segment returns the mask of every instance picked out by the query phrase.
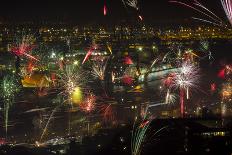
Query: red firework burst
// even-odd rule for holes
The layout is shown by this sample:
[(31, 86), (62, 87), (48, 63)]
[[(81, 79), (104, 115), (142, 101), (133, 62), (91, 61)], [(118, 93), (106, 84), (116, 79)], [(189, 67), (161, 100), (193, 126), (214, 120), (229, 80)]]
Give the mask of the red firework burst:
[(103, 104), (105, 105), (101, 105), (99, 106), (102, 117), (103, 115), (103, 120), (106, 122), (115, 122), (115, 113), (113, 109), (112, 104)]
[(18, 44), (14, 45), (11, 49), (11, 52), (20, 57), (24, 56), (30, 59), (32, 59), (38, 61), (38, 59), (33, 56), (29, 54), (27, 54), (35, 48), (35, 45), (32, 43), (31, 38), (32, 37), (23, 37), (22, 41)]
[(93, 111), (95, 109), (95, 105), (96, 97), (92, 94), (90, 94), (90, 95), (86, 97), (85, 101), (80, 104), (80, 109), (83, 111), (88, 113), (89, 112)]

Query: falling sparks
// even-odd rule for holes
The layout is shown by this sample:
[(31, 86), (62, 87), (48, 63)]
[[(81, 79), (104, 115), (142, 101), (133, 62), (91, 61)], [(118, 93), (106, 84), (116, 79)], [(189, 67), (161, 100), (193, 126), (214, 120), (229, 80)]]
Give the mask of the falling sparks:
[(61, 90), (64, 90), (59, 94), (61, 94), (65, 97), (69, 99), (67, 99), (72, 105), (72, 101), (76, 103), (80, 103), (82, 97), (81, 92), (81, 87), (82, 89), (86, 80), (85, 77), (85, 72), (79, 70), (81, 69), (73, 65), (71, 66), (66, 66), (64, 70), (59, 74), (58, 75), (59, 79), (58, 81), (61, 85), (62, 86)]
[(138, 1), (136, 0), (122, 0), (122, 2), (125, 8), (127, 8), (127, 6), (128, 6), (136, 10), (138, 14), (137, 16), (141, 22), (142, 20), (143, 22), (143, 16), (139, 14), (139, 10)]
[(105, 78), (105, 73), (108, 61), (108, 59), (104, 60), (105, 59), (101, 59), (100, 61), (93, 62), (92, 71), (93, 72), (91, 72), (94, 77), (100, 80), (104, 80)]
[(138, 3), (138, 1), (136, 0), (122, 0), (123, 3), (126, 8), (127, 5), (137, 10), (139, 10)]
[(223, 100), (228, 99), (230, 99), (232, 96), (232, 82), (228, 82), (224, 84), (223, 84), (221, 93), (222, 95)]
[(87, 96), (85, 100), (85, 101), (80, 104), (80, 109), (83, 111), (88, 113), (94, 110), (95, 108), (95, 103), (96, 99), (95, 95), (91, 94)]
[(98, 108), (100, 109), (99, 112), (100, 112), (102, 116), (104, 121), (107, 122), (115, 122), (116, 119), (115, 116), (116, 115), (114, 109), (113, 110), (113, 105), (111, 104), (101, 104), (103, 105), (99, 105)]

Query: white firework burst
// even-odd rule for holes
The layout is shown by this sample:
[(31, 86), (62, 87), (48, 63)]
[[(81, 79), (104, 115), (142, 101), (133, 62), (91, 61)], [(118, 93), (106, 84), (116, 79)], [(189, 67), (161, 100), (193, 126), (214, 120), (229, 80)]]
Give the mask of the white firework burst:
[(91, 72), (93, 76), (97, 79), (101, 80), (102, 82), (105, 78), (105, 73), (108, 61), (108, 59), (106, 60), (102, 60), (94, 62), (92, 68), (92, 72)]
[(138, 10), (139, 9), (138, 6), (138, 1), (136, 0), (122, 0), (123, 4), (126, 6), (127, 5)]

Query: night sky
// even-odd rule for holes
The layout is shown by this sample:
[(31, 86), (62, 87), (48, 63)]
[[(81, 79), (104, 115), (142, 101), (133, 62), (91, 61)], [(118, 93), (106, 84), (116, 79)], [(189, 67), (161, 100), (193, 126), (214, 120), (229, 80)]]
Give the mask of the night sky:
[[(133, 9), (129, 8), (125, 9), (121, 1), (122, 0), (58, 0), (5, 0), (1, 1), (0, 10), (0, 19), (4, 21), (70, 21), (82, 23), (96, 22), (101, 21), (106, 19), (110, 22), (115, 21), (115, 22), (128, 19), (132, 17), (136, 17), (137, 12)], [(161, 22), (166, 21), (170, 22), (175, 21), (180, 21), (185, 19), (189, 19), (193, 15), (198, 17), (202, 16), (195, 12), (177, 4), (172, 4), (167, 1), (169, 0), (138, 0), (140, 8), (139, 14), (143, 15), (146, 22)], [(221, 17), (225, 19), (224, 13), (219, 0), (201, 0), (202, 3), (213, 11)], [(108, 9), (108, 13), (107, 17), (103, 17), (103, 7), (104, 1), (106, 2)], [(191, 0), (185, 0), (185, 1), (189, 2)]]

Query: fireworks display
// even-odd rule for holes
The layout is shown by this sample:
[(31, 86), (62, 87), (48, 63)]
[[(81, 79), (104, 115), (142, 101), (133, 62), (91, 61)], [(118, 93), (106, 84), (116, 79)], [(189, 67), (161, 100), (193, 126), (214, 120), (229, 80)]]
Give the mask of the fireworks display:
[[(28, 145), (30, 149), (34, 148), (44, 150), (52, 154), (56, 153), (65, 154), (79, 154), (72, 151), (73, 147), (85, 152), (84, 148), (90, 144), (92, 148), (86, 151), (103, 151), (107, 148), (119, 151), (114, 154), (127, 154), (138, 155), (146, 153), (146, 149), (160, 141), (166, 146), (166, 141), (178, 141), (178, 144), (171, 146), (181, 153), (191, 154), (192, 141), (187, 138), (197, 135), (192, 127), (199, 127), (198, 137), (205, 136), (209, 138), (219, 136), (226, 137), (229, 132), (220, 130), (230, 125), (226, 120), (232, 116), (232, 69), (231, 60), (227, 58), (227, 53), (222, 50), (230, 48), (231, 31), (219, 16), (197, 0), (186, 1), (182, 0), (171, 0), (161, 4), (178, 4), (197, 13), (198, 17), (191, 17), (205, 25), (193, 25), (189, 27), (184, 25), (166, 26), (153, 26), (148, 20), (163, 21), (165, 14), (172, 13), (169, 9), (157, 19), (148, 17), (153, 12), (143, 9), (153, 2), (134, 0), (122, 0), (116, 3), (109, 0), (96, 1), (96, 7), (87, 6), (92, 10), (84, 14), (87, 23), (90, 18), (86, 18), (97, 10), (99, 23), (82, 26), (69, 24), (37, 26), (28, 29), (17, 26), (11, 33), (11, 28), (3, 27), (0, 34), (0, 55), (0, 154), (5, 152), (1, 150), (2, 146), (6, 144), (13, 148), (18, 145)], [(232, 26), (232, 0), (220, 0), (229, 22)], [(173, 125), (168, 132), (181, 132), (181, 136), (175, 134), (172, 140), (171, 134), (161, 135), (168, 125)], [(211, 132), (208, 123), (202, 123), (200, 118), (210, 119), (210, 125), (215, 127)], [(34, 35), (24, 35), (14, 38), (12, 34), (22, 34), (24, 30), (30, 34), (35, 31)], [(109, 19), (116, 14), (120, 14), (120, 22), (116, 22), (119, 18)], [(211, 153), (210, 149), (199, 149)], [(110, 137), (114, 144), (109, 146)], [(230, 147), (230, 142), (224, 143)], [(118, 9), (119, 13), (112, 13)], [(190, 130), (192, 135), (188, 136)], [(191, 121), (195, 122), (189, 125)]]
[(167, 126), (161, 128), (155, 131), (152, 131), (150, 134), (149, 128), (152, 121), (152, 119), (147, 119), (147, 114), (145, 114), (145, 116), (140, 123), (136, 124), (137, 118), (136, 116), (134, 124), (133, 126), (131, 142), (131, 154), (134, 155), (140, 155), (142, 152), (143, 147), (144, 147), (146, 142), (148, 142), (148, 135), (149, 137), (150, 135), (149, 140), (153, 138), (154, 139), (160, 135), (163, 130), (167, 129)]
[(230, 0), (221, 0), (222, 5), (228, 19), (231, 25), (232, 25), (232, 1)]
[(199, 79), (199, 73), (198, 68), (197, 68), (192, 64), (191, 64), (188, 62), (184, 62), (181, 67), (179, 72), (177, 72), (174, 76), (173, 82), (173, 86), (179, 88), (180, 94), (180, 100), (181, 112), (182, 118), (184, 115), (184, 108), (185, 110), (184, 103), (184, 97), (186, 93), (186, 98), (189, 99), (189, 90), (198, 86), (196, 85)]
[(144, 120), (136, 129), (134, 125), (134, 128), (132, 133), (131, 146), (132, 155), (140, 155), (141, 153), (142, 145), (144, 142), (146, 137), (146, 133), (149, 127), (150, 123), (150, 121), (148, 120)]
[(14, 100), (16, 95), (19, 91), (19, 85), (18, 85), (16, 80), (14, 76), (7, 76), (9, 75), (5, 76), (4, 77), (1, 83), (1, 97), (3, 98), (4, 102), (4, 121), (5, 119), (4, 123), (6, 135), (7, 137), (8, 125), (9, 115), (9, 111), (11, 107), (14, 103)]
[(143, 17), (140, 13), (139, 15), (139, 9), (140, 11), (139, 7), (138, 2), (137, 0), (122, 0), (122, 2), (125, 8), (129, 7), (128, 6), (136, 10), (138, 15), (137, 14), (137, 18), (141, 21), (143, 21)]
[(193, 0), (192, 3), (187, 3), (179, 1), (170, 1), (168, 2), (175, 3), (182, 5), (195, 11), (201, 14), (207, 18), (202, 19), (204, 18), (192, 17), (193, 19), (208, 23), (213, 24), (219, 26), (223, 26), (223, 22), (222, 21), (216, 14), (211, 11), (206, 7), (198, 1), (197, 0)]
[(74, 66), (66, 66), (63, 72), (62, 70), (60, 74), (58, 74), (59, 79), (58, 83), (59, 82), (62, 86), (63, 91), (61, 93), (66, 99), (69, 103), (74, 104), (72, 103), (78, 104), (81, 102), (82, 98), (82, 90), (81, 90), (83, 87), (85, 82), (84, 75), (85, 73), (80, 71), (78, 67)]
[(98, 46), (94, 45), (91, 47), (90, 48), (87, 53), (85, 57), (82, 62), (83, 65), (86, 61), (87, 61), (94, 51), (95, 49), (96, 51), (97, 47)]
[(114, 122), (116, 121), (115, 114), (116, 116), (114, 109), (113, 110), (113, 105), (111, 104), (103, 104), (98, 106), (99, 110), (100, 114), (101, 112), (101, 116), (102, 116), (104, 121), (107, 122)]
[(28, 53), (31, 52), (34, 47), (35, 49), (34, 41), (34, 37), (30, 35), (26, 36), (23, 36), (22, 39), (16, 42), (11, 49), (11, 52), (20, 57), (20, 56), (24, 56), (28, 58), (33, 60), (38, 61), (38, 59)]
[(174, 78), (174, 82), (173, 84), (177, 87), (179, 87), (183, 89), (188, 90), (189, 88), (193, 88), (197, 86), (196, 84), (198, 79), (199, 79), (198, 68), (194, 67), (196, 66), (188, 62), (184, 62), (181, 67), (179, 72), (176, 74), (175, 74)]
[(108, 15), (107, 14), (107, 9), (106, 5), (104, 5), (103, 12), (104, 16)]
[(138, 1), (136, 0), (122, 0), (122, 1), (126, 8), (126, 6), (129, 6), (137, 10), (139, 10), (138, 3)]
[(104, 80), (105, 78), (105, 73), (107, 65), (108, 59), (104, 60), (103, 58), (102, 60), (94, 62), (93, 61), (92, 71), (92, 75), (96, 78), (100, 80)]
[(168, 88), (167, 93), (165, 99), (165, 104), (174, 104), (176, 101), (176, 97), (173, 93), (172, 94)]
[(96, 97), (92, 94), (89, 95), (88, 94), (85, 100), (86, 101), (83, 101), (80, 105), (80, 109), (83, 111), (88, 113), (94, 110), (95, 109), (95, 105)]

